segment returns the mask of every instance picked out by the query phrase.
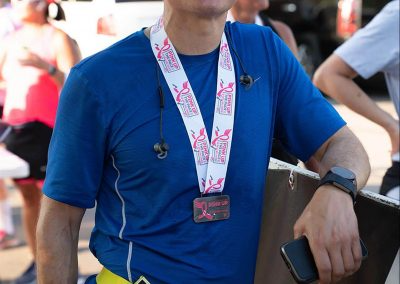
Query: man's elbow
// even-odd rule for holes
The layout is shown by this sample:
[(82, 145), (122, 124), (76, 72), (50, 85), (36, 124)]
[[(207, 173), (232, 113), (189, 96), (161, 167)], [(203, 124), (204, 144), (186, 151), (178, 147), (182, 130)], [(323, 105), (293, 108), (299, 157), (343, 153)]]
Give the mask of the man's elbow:
[(324, 64), (322, 64), (315, 72), (312, 79), (313, 82), (316, 87), (321, 90), (324, 91), (326, 90), (326, 81), (328, 77), (329, 79), (329, 75), (331, 72), (328, 67)]

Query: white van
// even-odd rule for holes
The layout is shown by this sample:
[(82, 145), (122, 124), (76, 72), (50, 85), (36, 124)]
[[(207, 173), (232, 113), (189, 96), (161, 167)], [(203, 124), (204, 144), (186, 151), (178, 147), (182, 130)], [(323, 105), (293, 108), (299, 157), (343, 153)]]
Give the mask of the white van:
[(66, 22), (61, 24), (60, 28), (64, 29), (70, 36), (76, 40), (81, 50), (83, 58), (90, 55), (105, 48), (120, 39), (144, 27), (152, 26), (163, 11), (163, 2), (152, 0), (143, 1), (131, 0), (62, 0), (61, 4), (65, 12), (66, 18)]

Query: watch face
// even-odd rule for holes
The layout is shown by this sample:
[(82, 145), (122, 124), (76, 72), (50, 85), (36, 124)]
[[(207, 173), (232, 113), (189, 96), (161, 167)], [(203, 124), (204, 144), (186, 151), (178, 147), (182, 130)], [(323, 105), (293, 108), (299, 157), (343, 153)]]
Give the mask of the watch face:
[(351, 171), (347, 169), (340, 167), (332, 167), (330, 171), (340, 176), (349, 180), (355, 180), (355, 174)]

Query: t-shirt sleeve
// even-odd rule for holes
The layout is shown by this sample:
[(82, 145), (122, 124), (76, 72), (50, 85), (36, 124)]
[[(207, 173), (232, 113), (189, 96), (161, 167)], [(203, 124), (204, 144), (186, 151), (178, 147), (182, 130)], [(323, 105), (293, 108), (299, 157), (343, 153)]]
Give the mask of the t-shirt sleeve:
[(106, 145), (106, 129), (102, 113), (102, 108), (96, 93), (90, 90), (88, 83), (79, 70), (75, 68), (70, 73), (61, 95), (57, 113), (56, 122), (49, 149), (49, 157), (45, 182), (43, 192), (49, 198), (74, 206), (84, 208), (89, 208), (94, 207), (97, 193), (100, 185), (103, 168)]
[(398, 64), (399, 60), (398, 46), (399, 44), (399, 1), (394, 1), (388, 4), (383, 9), (371, 22), (343, 44), (334, 52), (360, 75), (365, 79), (367, 79), (379, 72), (383, 72)]
[(277, 48), (278, 60), (278, 75), (279, 85), (277, 89), (277, 102), (275, 132), (275, 137), (281, 141), (289, 152), (303, 161), (307, 161), (319, 148), (322, 144), (341, 128), (345, 125), (344, 121), (329, 102), (324, 98), (316, 87), (312, 83), (300, 64), (287, 47), (280, 39), (274, 36), (274, 41)]

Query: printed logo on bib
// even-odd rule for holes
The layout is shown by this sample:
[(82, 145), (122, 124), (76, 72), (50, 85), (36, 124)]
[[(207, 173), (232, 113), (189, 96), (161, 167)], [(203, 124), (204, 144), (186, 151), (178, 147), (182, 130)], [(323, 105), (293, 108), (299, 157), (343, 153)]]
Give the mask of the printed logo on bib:
[(219, 192), (219, 190), (222, 186), (223, 182), (224, 182), (225, 178), (220, 178), (215, 181), (214, 180), (212, 176), (210, 176), (210, 178), (208, 181), (208, 185), (205, 185), (205, 191), (202, 193), (205, 194), (216, 192)]
[(180, 65), (171, 47), (171, 44), (169, 44), (169, 41), (166, 37), (161, 48), (157, 43), (154, 48), (158, 51), (157, 58), (162, 64), (165, 72), (170, 73), (174, 72), (181, 69)]
[(197, 157), (196, 163), (199, 165), (204, 165), (208, 163), (209, 156), (209, 152), (208, 147), (207, 138), (205, 134), (205, 128), (201, 128), (199, 135), (195, 135), (197, 134), (192, 130), (192, 136), (194, 140), (193, 144), (193, 148), (196, 154), (196, 159)]
[(182, 85), (182, 89), (179, 90), (177, 86), (173, 85), (174, 86), (174, 90), (177, 94), (176, 98), (176, 102), (181, 109), (182, 112), (185, 117), (191, 117), (199, 115), (199, 113), (194, 97), (193, 93), (189, 87), (189, 82), (187, 81)]
[(234, 91), (233, 86), (234, 86), (234, 82), (229, 83), (226, 87), (224, 84), (222, 80), (221, 81), (219, 85), (220, 89), (217, 94), (217, 113), (224, 115), (232, 115), (233, 92)]
[(215, 133), (215, 137), (211, 144), (212, 153), (211, 154), (211, 161), (214, 163), (221, 164), (225, 164), (227, 161), (228, 148), (229, 146), (230, 135), (232, 131), (231, 129), (227, 129), (222, 133), (220, 133), (218, 127)]
[(223, 43), (222, 45), (221, 43), (220, 54), (220, 60), (219, 64), (221, 68), (231, 71), (232, 69), (232, 65), (230, 53), (228, 44), (227, 43)]

